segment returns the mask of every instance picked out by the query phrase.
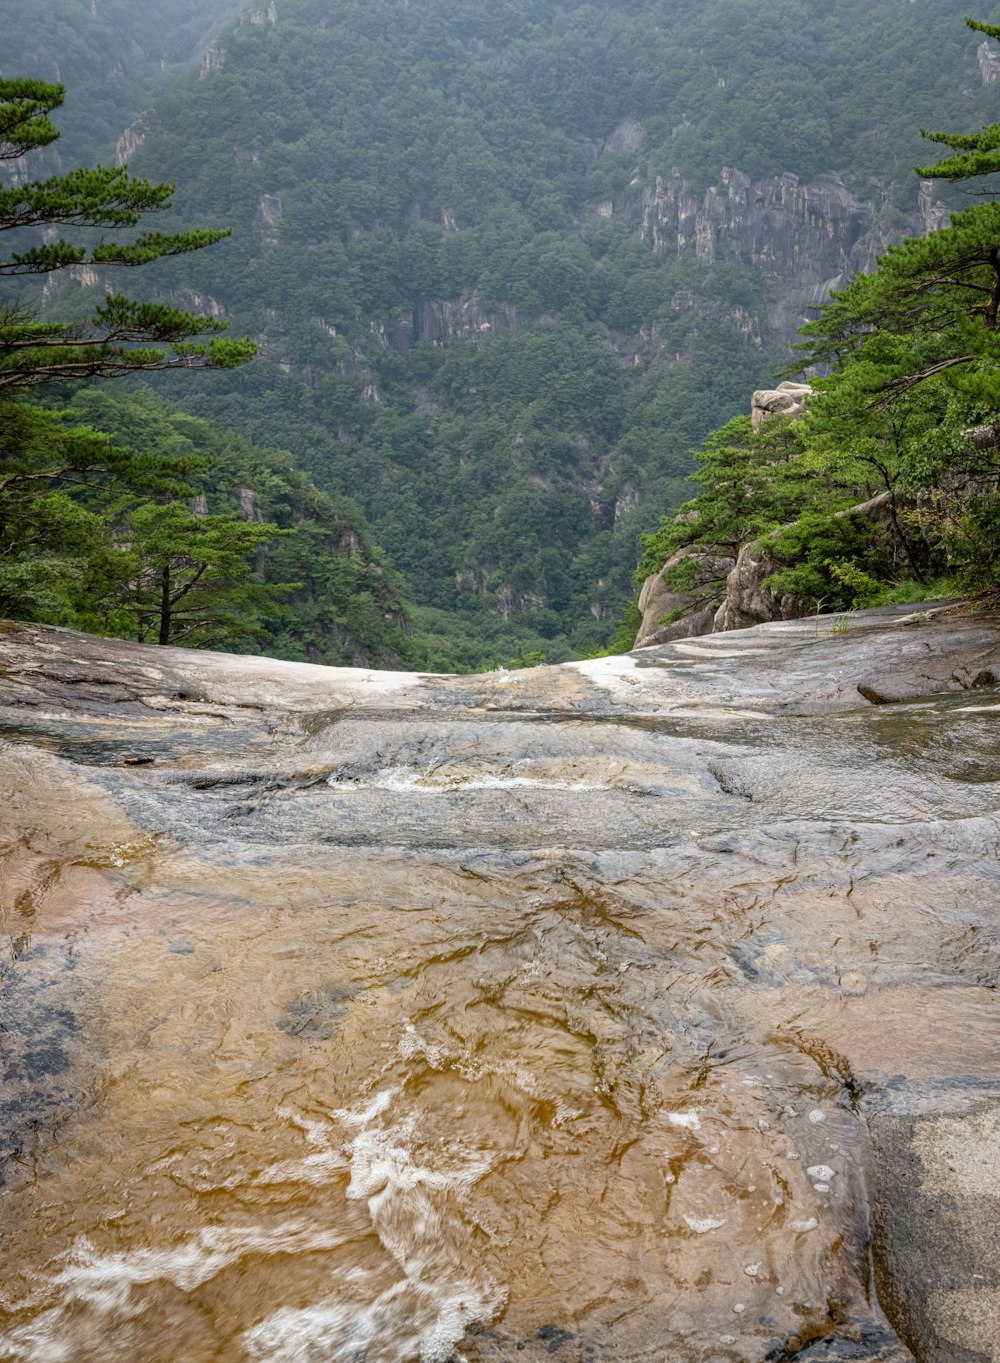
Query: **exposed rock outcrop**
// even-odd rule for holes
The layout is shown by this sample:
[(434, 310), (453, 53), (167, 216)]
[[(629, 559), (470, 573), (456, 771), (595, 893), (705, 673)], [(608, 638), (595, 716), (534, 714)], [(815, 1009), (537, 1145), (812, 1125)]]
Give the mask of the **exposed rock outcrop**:
[(949, 225), (951, 213), (945, 204), (934, 198), (934, 180), (920, 180), (917, 204), (917, 235), (924, 235), (943, 229)]
[(472, 293), (453, 300), (431, 299), (422, 301), (408, 314), (404, 315), (397, 331), (392, 339), (397, 348), (406, 351), (410, 343), (421, 340), (438, 344), (454, 339), (474, 340), (500, 332), (517, 330), (519, 313), (513, 304), (489, 305), (476, 294)]
[(987, 86), (993, 84), (1000, 76), (1000, 51), (986, 39), (977, 48), (977, 53), (980, 73), (983, 85)]
[(283, 214), (283, 199), (278, 195), (262, 194), (259, 199), (259, 210), (262, 228), (260, 239), (263, 246), (271, 248), (276, 247), (279, 243), (279, 238), (277, 230)]
[(261, 524), (265, 523), (267, 519), (262, 510), (254, 490), (248, 487), (239, 487), (238, 492), (238, 499), (241, 510), (245, 518), (250, 521)]
[[(643, 585), (639, 599), (642, 620), (635, 647), (644, 647), (711, 633), (717, 612), (720, 582), (726, 579), (734, 565), (731, 558), (681, 548), (669, 559), (659, 573), (649, 576)], [(693, 570), (690, 585), (680, 588), (666, 580), (670, 572), (683, 564), (690, 564)]]
[(283, 202), (281, 197), (277, 195), (261, 194), (259, 201), (259, 207), (262, 220), (265, 226), (272, 228), (279, 224), (283, 211)]
[[(677, 551), (658, 573), (650, 575), (644, 583), (637, 603), (643, 619), (633, 647), (644, 648), (673, 640), (750, 627), (766, 622), (798, 618), (810, 612), (811, 603), (795, 595), (775, 591), (765, 583), (783, 566), (766, 547), (751, 542), (741, 547), (735, 561), (720, 555), (685, 547)], [(751, 406), (752, 427), (756, 431), (770, 417), (802, 418), (812, 389), (810, 384), (783, 382), (775, 389), (754, 391)], [(686, 561), (695, 565), (690, 583), (680, 587), (664, 579)], [(718, 580), (725, 575), (724, 598), (719, 602)], [(871, 507), (880, 506), (885, 498), (874, 498)], [(684, 513), (677, 519), (687, 519), (698, 513)], [(853, 509), (865, 513), (869, 505)]]
[[(940, 656), (932, 656), (884, 670), (874, 670), (863, 675), (856, 684), (859, 694), (873, 704), (880, 705), (912, 701), (930, 694), (972, 690), (997, 684), (1000, 680), (1000, 639), (977, 640), (974, 647)], [(932, 610), (918, 613), (926, 620), (939, 612)]]
[[(638, 602), (644, 618), (634, 647), (642, 648), (676, 639), (749, 628), (766, 622), (797, 619), (814, 613), (816, 602), (794, 594), (777, 591), (767, 582), (786, 565), (769, 549), (767, 537), (741, 546), (735, 562), (683, 548), (668, 561), (660, 572), (646, 579)], [(699, 595), (696, 588), (670, 596), (662, 577), (686, 558), (719, 565), (729, 563), (722, 602), (709, 614), (706, 594)], [(889, 534), (899, 535), (899, 512), (904, 508), (895, 494), (884, 492), (835, 515), (861, 517), (872, 525), (885, 527)], [(897, 544), (897, 555), (901, 562), (906, 558), (908, 546)], [(669, 610), (673, 615), (666, 630), (662, 624), (662, 616)], [(772, 392), (754, 393), (754, 399), (772, 397)], [(766, 405), (760, 408), (764, 418), (768, 415)]]
[(768, 280), (767, 324), (778, 337), (790, 344), (809, 309), (860, 271), (868, 268), (887, 243), (878, 223), (875, 205), (856, 199), (836, 175), (820, 176), (813, 185), (804, 185), (793, 173), (756, 180), (735, 167), (722, 168), (720, 185), (711, 187), (701, 196), (694, 195), (679, 175), (660, 177), (643, 191), (643, 234), (655, 249), (674, 249), (679, 253), (692, 246), (698, 256), (708, 261), (726, 257), (750, 261)]
[(768, 621), (796, 619), (810, 613), (811, 603), (793, 594), (775, 592), (765, 581), (783, 566), (769, 551), (754, 544), (742, 546), (735, 564), (727, 577), (725, 598), (714, 615), (710, 628), (698, 631), (702, 633), (720, 632), (746, 628)]
[[(588, 216), (597, 221), (620, 217), (634, 222), (653, 250), (693, 251), (704, 260), (749, 261), (767, 280), (768, 309), (759, 318), (734, 307), (735, 324), (748, 335), (757, 336), (763, 329), (780, 345), (790, 346), (813, 307), (829, 298), (830, 289), (842, 287), (858, 272), (869, 270), (888, 244), (907, 235), (920, 235), (948, 224), (949, 211), (933, 195), (933, 182), (923, 182), (916, 211), (909, 222), (887, 226), (875, 203), (856, 198), (837, 175), (824, 175), (807, 185), (792, 173), (755, 179), (735, 167), (723, 167), (719, 184), (699, 195), (680, 175), (649, 177), (642, 166), (637, 166), (626, 190), (591, 205)], [(411, 340), (473, 339), (502, 330), (516, 330), (522, 321), (513, 305), (489, 305), (473, 294), (459, 298), (423, 300), (401, 318), (392, 342), (404, 351)], [(595, 157), (607, 149), (625, 154), (640, 149), (644, 130), (636, 121), (626, 118), (605, 141), (586, 144)], [(445, 208), (440, 219), (446, 232), (456, 229), (453, 213)], [(698, 300), (700, 306), (713, 307), (709, 300)]]
[[(926, 1363), (973, 1363), (996, 1357), (1000, 1336), (1000, 1291), (996, 1283), (1000, 1249), (997, 1184), (1000, 1167), (1000, 1105), (995, 1092), (987, 1091), (978, 1105), (963, 1094), (939, 1095), (936, 1111), (914, 1114), (890, 1111), (874, 1118), (871, 1125), (876, 1159), (873, 1197), (876, 1234), (875, 1279), (880, 1296), (901, 1335)], [(984, 933), (995, 951), (995, 928), (987, 921)]]
[(224, 48), (217, 46), (212, 46), (205, 50), (201, 58), (201, 64), (199, 72), (199, 79), (205, 79), (214, 72), (222, 70), (225, 64), (226, 53)]
[[(656, 250), (669, 250), (679, 254), (691, 249), (706, 262), (724, 258), (750, 262), (767, 280), (768, 306), (760, 321), (782, 345), (791, 345), (811, 308), (827, 299), (831, 289), (842, 287), (858, 272), (870, 270), (887, 245), (908, 235), (920, 235), (947, 224), (949, 211), (933, 197), (933, 182), (923, 184), (916, 212), (908, 223), (887, 224), (879, 203), (856, 198), (837, 174), (823, 174), (807, 185), (792, 173), (755, 178), (735, 167), (722, 167), (718, 184), (699, 194), (679, 173), (651, 178), (638, 166), (627, 189), (591, 208), (593, 218), (624, 217), (639, 221), (644, 239)], [(637, 148), (642, 138), (638, 125), (630, 125), (630, 140)]]
[(805, 414), (807, 400), (813, 391), (811, 384), (787, 382), (780, 383), (775, 389), (755, 391), (752, 396), (751, 407), (752, 426), (755, 431), (759, 429), (764, 420), (773, 415), (799, 418)]
[(120, 135), (115, 147), (115, 166), (125, 166), (131, 158), (144, 144), (150, 132), (147, 114), (143, 114)]

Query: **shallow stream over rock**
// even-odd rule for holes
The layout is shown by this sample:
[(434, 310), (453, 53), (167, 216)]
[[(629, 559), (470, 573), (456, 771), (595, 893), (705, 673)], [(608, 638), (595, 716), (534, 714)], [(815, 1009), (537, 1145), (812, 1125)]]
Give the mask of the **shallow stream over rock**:
[[(837, 1359), (968, 1363), (1000, 1355), (1000, 906), (1000, 691), (990, 683), (998, 621), (906, 609), (859, 614), (844, 633), (799, 621), (668, 645), (623, 658), (465, 679), (370, 673), (138, 646), (27, 626), (0, 630), (0, 1138), (6, 1187), (0, 1210), (0, 1358), (38, 1363), (389, 1363), (555, 1359), (557, 1363), (824, 1363)], [(918, 677), (902, 704), (872, 705), (857, 685)]]

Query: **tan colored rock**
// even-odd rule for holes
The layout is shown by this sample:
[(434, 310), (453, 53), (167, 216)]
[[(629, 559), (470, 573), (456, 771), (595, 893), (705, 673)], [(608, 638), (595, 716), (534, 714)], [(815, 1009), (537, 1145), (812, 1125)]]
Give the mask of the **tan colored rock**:
[(755, 431), (759, 429), (764, 420), (773, 415), (781, 415), (796, 418), (804, 415), (808, 398), (813, 392), (812, 385), (787, 381), (770, 390), (758, 390), (753, 393), (751, 408), (752, 427)]
[(714, 620), (714, 632), (720, 632), (745, 628), (770, 621), (795, 619), (811, 613), (813, 603), (792, 594), (776, 592), (765, 584), (765, 580), (781, 568), (781, 563), (765, 549), (750, 543), (742, 547), (735, 564), (728, 575), (725, 600), (716, 613)]
[[(650, 575), (643, 585), (639, 599), (642, 622), (634, 647), (642, 648), (683, 638), (696, 637), (711, 633), (717, 607), (719, 582), (726, 577), (733, 565), (733, 560), (724, 556), (694, 552), (687, 548), (681, 548), (667, 561), (659, 573)], [(664, 580), (664, 575), (689, 559), (694, 565), (694, 577), (690, 587), (681, 590)]]

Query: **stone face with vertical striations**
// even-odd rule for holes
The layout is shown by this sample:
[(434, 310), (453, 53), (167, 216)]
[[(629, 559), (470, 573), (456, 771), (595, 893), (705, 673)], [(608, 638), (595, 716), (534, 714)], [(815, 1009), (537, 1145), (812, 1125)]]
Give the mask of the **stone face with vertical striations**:
[(874, 203), (857, 199), (838, 175), (825, 173), (807, 185), (791, 172), (757, 179), (734, 167), (723, 167), (718, 184), (698, 196), (678, 173), (648, 182), (638, 171), (630, 189), (613, 202), (615, 215), (641, 216), (643, 238), (656, 250), (670, 250), (680, 254), (691, 248), (706, 262), (717, 260), (749, 261), (768, 282), (767, 326), (784, 345), (791, 345), (811, 309), (828, 298), (831, 290), (844, 287), (857, 273), (868, 271), (892, 241), (947, 225), (948, 211), (934, 199), (929, 181), (913, 219), (901, 230), (887, 230)]
[(977, 53), (980, 73), (983, 85), (987, 86), (993, 84), (1000, 76), (1000, 49), (985, 39), (977, 48)]

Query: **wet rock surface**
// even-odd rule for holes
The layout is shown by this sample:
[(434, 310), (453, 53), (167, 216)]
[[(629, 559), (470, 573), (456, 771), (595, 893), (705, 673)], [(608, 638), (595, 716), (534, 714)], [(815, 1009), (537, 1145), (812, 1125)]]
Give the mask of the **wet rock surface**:
[[(997, 619), (930, 607), (858, 613), (846, 629), (804, 620), (668, 644), (622, 658), (462, 679), (374, 673), (136, 646), (32, 627), (0, 628), (0, 939), (4, 1172), (1, 1358), (386, 1363), (549, 1359), (655, 1363), (900, 1363), (997, 1357), (995, 1208), (1000, 1058), (1000, 692), (983, 677), (997, 644)], [(917, 677), (901, 702), (866, 699), (866, 678)]]
[(919, 1114), (880, 1114), (872, 1123), (878, 1170), (874, 1200), (878, 1247), (876, 1267), (880, 1290), (901, 1334), (921, 1357), (933, 1363), (985, 1363), (1000, 1356), (1000, 1082), (997, 1097), (984, 1103), (974, 1089), (966, 1095), (955, 1089), (943, 1100), (944, 1111)]

